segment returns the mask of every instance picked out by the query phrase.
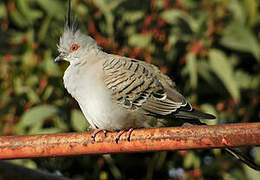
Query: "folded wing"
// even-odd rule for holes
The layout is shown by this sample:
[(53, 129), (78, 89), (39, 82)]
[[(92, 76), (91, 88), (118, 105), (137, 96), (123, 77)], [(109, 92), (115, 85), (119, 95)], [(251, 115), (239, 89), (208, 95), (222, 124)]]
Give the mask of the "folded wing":
[(148, 113), (160, 115), (168, 115), (176, 111), (184, 106), (187, 111), (191, 111), (192, 109), (190, 105), (180, 93), (176, 91), (174, 83), (165, 75), (160, 72), (158, 68), (150, 64), (141, 61), (125, 58), (118, 56), (113, 56), (113, 58), (107, 59), (103, 65), (104, 72), (105, 76), (105, 83), (108, 89), (112, 90), (112, 94), (115, 101), (123, 106), (123, 107), (131, 109), (142, 109)]

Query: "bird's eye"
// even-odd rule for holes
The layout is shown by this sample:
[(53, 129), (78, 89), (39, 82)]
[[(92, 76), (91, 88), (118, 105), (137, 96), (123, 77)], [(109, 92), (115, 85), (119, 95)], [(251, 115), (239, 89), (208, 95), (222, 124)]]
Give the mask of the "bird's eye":
[(70, 50), (71, 52), (75, 51), (80, 47), (76, 44), (72, 44)]

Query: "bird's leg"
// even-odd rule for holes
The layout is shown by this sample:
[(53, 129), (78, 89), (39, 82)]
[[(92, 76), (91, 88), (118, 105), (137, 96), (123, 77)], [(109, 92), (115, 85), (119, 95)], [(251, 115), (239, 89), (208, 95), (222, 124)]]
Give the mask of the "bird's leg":
[(127, 139), (130, 143), (130, 137), (134, 129), (135, 128), (130, 128), (128, 131), (127, 135)]
[(103, 130), (104, 136), (105, 137), (107, 137), (107, 130)]
[(95, 141), (95, 138), (98, 133), (102, 131), (103, 131), (105, 137), (106, 137), (107, 131), (108, 130), (96, 129), (95, 129), (91, 136), (92, 140)]
[(115, 141), (118, 145), (118, 142), (121, 136), (126, 130), (127, 129), (122, 129), (124, 130), (120, 130), (117, 135), (115, 139)]
[[(120, 130), (117, 135), (115, 140), (116, 142), (117, 144), (121, 136), (124, 132), (126, 132), (127, 129), (122, 129), (124, 130)], [(130, 141), (130, 137), (132, 132), (133, 132), (134, 128), (130, 128), (127, 132), (128, 132), (127, 135), (127, 140)]]

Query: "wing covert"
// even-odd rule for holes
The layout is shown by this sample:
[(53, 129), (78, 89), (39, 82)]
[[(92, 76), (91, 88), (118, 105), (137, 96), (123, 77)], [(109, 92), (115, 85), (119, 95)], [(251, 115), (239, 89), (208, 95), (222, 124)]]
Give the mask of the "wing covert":
[(125, 58), (116, 55), (113, 59), (107, 59), (103, 65), (104, 75), (104, 81), (106, 86), (112, 93), (113, 99), (119, 104), (126, 108), (134, 110), (137, 109), (142, 109), (147, 112), (153, 114), (163, 115), (167, 115), (175, 112), (178, 108), (186, 106), (188, 104), (184, 97), (179, 93), (175, 89), (175, 84), (171, 81), (169, 77), (161, 73), (159, 69), (155, 66), (146, 63), (141, 61)]

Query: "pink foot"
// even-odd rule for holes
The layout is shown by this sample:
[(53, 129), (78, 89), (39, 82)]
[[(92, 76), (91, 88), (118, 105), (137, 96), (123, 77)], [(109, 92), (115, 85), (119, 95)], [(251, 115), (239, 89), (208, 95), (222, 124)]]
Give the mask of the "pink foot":
[[(120, 130), (117, 135), (115, 140), (116, 142), (117, 144), (121, 136), (124, 132), (126, 132), (127, 129), (122, 129), (124, 130)], [(127, 132), (127, 140), (130, 141), (130, 137), (134, 129), (135, 128), (130, 128)]]
[(99, 129), (95, 129), (91, 136), (93, 142), (94, 140), (95, 142), (95, 138), (98, 133), (102, 131), (103, 131), (105, 137), (106, 137), (107, 131), (105, 130)]

